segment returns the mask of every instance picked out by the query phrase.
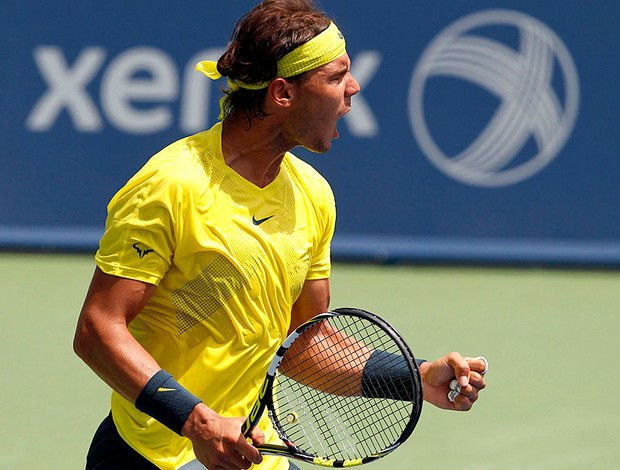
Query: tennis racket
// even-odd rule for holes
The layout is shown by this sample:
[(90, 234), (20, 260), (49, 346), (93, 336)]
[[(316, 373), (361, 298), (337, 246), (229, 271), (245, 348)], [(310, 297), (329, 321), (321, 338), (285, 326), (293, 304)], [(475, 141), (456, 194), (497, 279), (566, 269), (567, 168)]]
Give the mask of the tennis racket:
[(351, 308), (339, 308), (315, 317), (292, 332), (280, 347), (271, 363), (259, 396), (242, 428), (246, 438), (257, 423), (266, 408), (274, 427), (284, 445), (268, 444), (257, 446), (261, 453), (289, 457), (326, 467), (348, 467), (372, 462), (394, 451), (411, 435), (420, 417), (423, 401), (421, 377), (414, 356), (404, 340), (386, 321), (367, 311)]

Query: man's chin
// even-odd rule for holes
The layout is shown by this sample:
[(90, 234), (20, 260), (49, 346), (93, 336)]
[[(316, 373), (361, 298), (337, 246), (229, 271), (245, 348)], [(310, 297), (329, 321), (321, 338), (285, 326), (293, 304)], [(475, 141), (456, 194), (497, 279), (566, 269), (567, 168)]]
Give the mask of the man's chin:
[(315, 145), (311, 146), (303, 145), (303, 149), (304, 148), (309, 151), (316, 154), (322, 154), (326, 153), (331, 149), (332, 143), (330, 140), (329, 142), (321, 144), (322, 145)]
[(327, 148), (321, 149), (314, 149), (308, 148), (306, 149), (315, 154), (324, 154), (328, 152), (331, 148), (331, 143)]

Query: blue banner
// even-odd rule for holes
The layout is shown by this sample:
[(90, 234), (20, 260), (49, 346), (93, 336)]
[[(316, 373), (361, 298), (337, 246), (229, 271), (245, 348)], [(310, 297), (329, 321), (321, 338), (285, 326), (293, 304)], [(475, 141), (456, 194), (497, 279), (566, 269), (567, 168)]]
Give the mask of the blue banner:
[[(525, 1), (414, 2), (399, 0), (392, 2), (366, 2), (354, 9), (349, 2), (324, 1), (321, 6), (334, 18), (346, 36), (353, 72), (363, 88), (339, 126), (340, 137), (326, 156), (297, 152), (326, 176), (336, 192), (338, 216), (333, 256), (348, 259), (562, 263), (620, 265), (619, 162), (614, 136), (620, 134), (618, 114), (620, 57), (616, 18), (620, 16), (619, 2), (547, 2)], [(59, 0), (54, 2), (8, 1), (0, 18), (2, 68), (0, 150), (0, 248), (94, 249), (105, 220), (105, 205), (116, 190), (154, 153), (173, 140), (209, 127), (217, 119), (219, 87), (194, 71), (196, 61), (219, 57), (238, 18), (255, 4), (249, 1), (165, 3), (156, 7), (147, 1), (93, 3)]]

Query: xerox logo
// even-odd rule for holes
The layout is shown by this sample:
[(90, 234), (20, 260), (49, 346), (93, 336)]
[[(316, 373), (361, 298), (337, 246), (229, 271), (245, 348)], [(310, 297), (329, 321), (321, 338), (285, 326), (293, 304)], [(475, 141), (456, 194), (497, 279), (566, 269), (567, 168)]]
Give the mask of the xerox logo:
[[(61, 115), (65, 113), (69, 116), (76, 130), (85, 133), (101, 132), (108, 125), (122, 132), (138, 135), (153, 134), (171, 128), (176, 124), (183, 132), (190, 133), (203, 130), (208, 127), (210, 98), (213, 88), (219, 96), (219, 86), (195, 71), (195, 64), (202, 60), (217, 60), (223, 49), (215, 48), (207, 49), (197, 53), (190, 58), (181, 72), (168, 54), (158, 48), (142, 46), (130, 48), (113, 57), (101, 46), (84, 47), (73, 61), (68, 61), (64, 52), (59, 46), (41, 45), (33, 50), (34, 63), (46, 87), (29, 112), (25, 126), (31, 132), (50, 132)], [(362, 95), (358, 94), (354, 110), (344, 117), (350, 133), (358, 137), (375, 137), (378, 133), (377, 121)], [(365, 51), (357, 54), (352, 61), (352, 71), (362, 86), (372, 80), (380, 64), (380, 55), (375, 51)], [(93, 92), (93, 81), (100, 79), (99, 89)]]
[[(206, 124), (211, 87), (209, 83), (194, 72), (194, 64), (200, 60), (215, 58), (222, 52), (218, 49), (208, 49), (200, 52), (190, 59), (180, 77), (175, 64), (169, 55), (159, 49), (151, 47), (134, 47), (124, 51), (107, 62), (108, 52), (102, 47), (94, 46), (84, 47), (72, 64), (68, 62), (63, 51), (59, 46), (37, 46), (33, 52), (34, 62), (47, 88), (32, 108), (26, 120), (26, 129), (35, 132), (50, 132), (61, 113), (67, 113), (77, 131), (87, 133), (101, 132), (107, 122), (116, 129), (129, 134), (149, 134), (159, 132), (172, 126), (176, 118), (173, 112), (173, 104), (179, 102), (179, 127), (187, 132), (203, 130)], [(89, 86), (99, 75), (101, 79), (98, 96), (91, 94)]]
[[(541, 170), (557, 156), (572, 132), (579, 105), (579, 80), (571, 55), (557, 35), (537, 19), (519, 12), (504, 10), (488, 10), (465, 16), (442, 30), (421, 55), (409, 84), (408, 107), (411, 128), (422, 152), (441, 172), (465, 184), (490, 187), (506, 186), (527, 179)], [(61, 116), (68, 116), (77, 132), (96, 133), (110, 127), (126, 134), (143, 135), (153, 134), (175, 127), (188, 134), (206, 129), (217, 114), (211, 107), (222, 83), (215, 83), (193, 70), (197, 61), (218, 59), (222, 48), (211, 48), (196, 52), (180, 70), (172, 57), (159, 48), (143, 46), (129, 48), (113, 55), (101, 46), (85, 46), (70, 60), (60, 46), (41, 45), (33, 48), (33, 62), (44, 86), (43, 90), (30, 105), (24, 127), (30, 132), (50, 133)], [(394, 110), (404, 101), (375, 95), (389, 90), (400, 98), (407, 95), (407, 88), (395, 90), (371, 82), (390, 79), (389, 72), (378, 73), (384, 56), (377, 50), (361, 50), (352, 55), (351, 71), (363, 89), (354, 98), (352, 110), (342, 120), (353, 138), (378, 138), (384, 126), (398, 129), (393, 119), (406, 109)], [(480, 94), (494, 98), (495, 104), (462, 104), (461, 115), (451, 112), (450, 105)], [(446, 89), (455, 85), (465, 92), (452, 99)], [(406, 57), (399, 70), (409, 69)], [(377, 115), (393, 120), (379, 123)]]
[[(467, 16), (448, 26), (429, 44), (418, 62), (410, 85), (409, 110), (413, 133), (423, 153), (438, 169), (456, 180), (475, 186), (497, 187), (513, 184), (528, 178), (537, 173), (554, 159), (563, 147), (571, 133), (576, 119), (579, 102), (579, 86), (577, 72), (569, 51), (555, 33), (537, 19), (519, 12), (504, 10), (488, 10)], [(462, 148), (449, 154), (441, 147), (451, 136), (432, 131), (427, 116), (431, 109), (441, 115), (441, 119), (451, 120), (451, 113), (438, 111), (429, 92), (431, 82), (447, 87), (451, 85), (450, 80), (469, 83), (496, 97), (498, 104), (493, 114), (481, 126), (481, 131)], [(517, 40), (512, 45), (504, 38), (509, 30), (515, 31)], [(477, 113), (473, 108), (467, 113), (468, 117)]]

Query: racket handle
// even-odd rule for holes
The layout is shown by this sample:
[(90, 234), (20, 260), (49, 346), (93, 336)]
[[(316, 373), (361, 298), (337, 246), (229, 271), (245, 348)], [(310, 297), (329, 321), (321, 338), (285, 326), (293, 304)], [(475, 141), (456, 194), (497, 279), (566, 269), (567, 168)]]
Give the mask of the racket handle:
[(263, 399), (267, 396), (274, 381), (275, 375), (268, 375), (259, 393), (258, 399), (254, 404), (248, 416), (242, 426), (241, 431), (244, 436), (247, 437), (258, 422), (266, 406), (266, 403)]
[(241, 433), (247, 438), (251, 430), (250, 426), (251, 426), (250, 418), (248, 417), (241, 427)]

